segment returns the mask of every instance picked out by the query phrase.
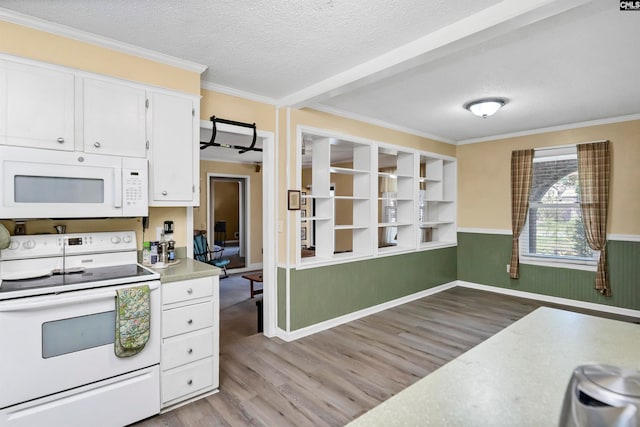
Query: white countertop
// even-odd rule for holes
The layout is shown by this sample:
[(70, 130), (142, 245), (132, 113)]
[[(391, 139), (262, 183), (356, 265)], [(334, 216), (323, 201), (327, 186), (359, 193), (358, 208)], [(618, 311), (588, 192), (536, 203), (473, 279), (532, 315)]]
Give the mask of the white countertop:
[(619, 366), (640, 371), (640, 325), (617, 321), (560, 310), (543, 307), (536, 310), (371, 410), (349, 424), (350, 427), (391, 426), (557, 426), (565, 391), (575, 367), (583, 364), (598, 363)]

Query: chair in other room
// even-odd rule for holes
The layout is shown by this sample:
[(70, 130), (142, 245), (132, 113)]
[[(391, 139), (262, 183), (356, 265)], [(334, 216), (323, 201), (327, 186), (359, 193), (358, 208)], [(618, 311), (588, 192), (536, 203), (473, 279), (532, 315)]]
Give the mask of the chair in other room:
[(224, 274), (219, 278), (224, 278), (228, 277), (227, 266), (231, 261), (222, 257), (224, 250), (222, 246), (215, 245), (213, 250), (210, 249), (205, 233), (201, 233), (194, 236), (194, 259), (198, 261), (207, 263), (223, 270)]

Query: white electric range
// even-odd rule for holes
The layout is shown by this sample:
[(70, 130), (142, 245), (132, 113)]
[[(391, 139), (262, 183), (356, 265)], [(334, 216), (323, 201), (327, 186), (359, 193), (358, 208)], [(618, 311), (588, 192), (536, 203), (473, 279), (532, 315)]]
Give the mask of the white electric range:
[[(23, 426), (46, 425), (83, 426), (95, 424), (97, 419), (104, 425), (125, 425), (158, 413), (160, 409), (159, 371), (160, 351), (160, 283), (158, 274), (138, 264), (135, 231), (122, 232), (13, 236), (10, 247), (0, 251), (0, 381), (0, 426)], [(141, 352), (132, 357), (118, 358), (114, 351), (116, 289), (149, 285), (151, 325), (149, 340)]]

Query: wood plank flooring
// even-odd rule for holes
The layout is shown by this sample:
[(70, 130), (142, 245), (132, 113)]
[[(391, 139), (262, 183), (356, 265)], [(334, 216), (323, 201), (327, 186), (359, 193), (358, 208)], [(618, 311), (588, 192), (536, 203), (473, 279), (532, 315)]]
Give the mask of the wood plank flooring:
[[(256, 335), (232, 343), (222, 348), (220, 363), (220, 392), (162, 415), (155, 416), (134, 425), (140, 427), (246, 426), (342, 426), (435, 370), (542, 305), (563, 308), (590, 314), (602, 314), (472, 289), (458, 287), (289, 343)], [(639, 321), (619, 316), (603, 315), (621, 320)]]

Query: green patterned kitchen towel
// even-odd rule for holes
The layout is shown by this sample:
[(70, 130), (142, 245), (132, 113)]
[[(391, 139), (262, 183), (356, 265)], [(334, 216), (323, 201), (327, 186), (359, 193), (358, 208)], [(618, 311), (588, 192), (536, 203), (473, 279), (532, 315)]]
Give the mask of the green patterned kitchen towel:
[(136, 287), (116, 290), (116, 313), (114, 350), (117, 357), (129, 357), (138, 353), (143, 349), (149, 338), (150, 328), (150, 291), (147, 285)]

